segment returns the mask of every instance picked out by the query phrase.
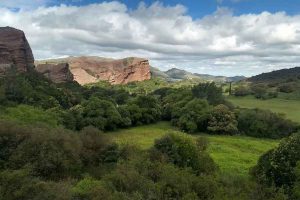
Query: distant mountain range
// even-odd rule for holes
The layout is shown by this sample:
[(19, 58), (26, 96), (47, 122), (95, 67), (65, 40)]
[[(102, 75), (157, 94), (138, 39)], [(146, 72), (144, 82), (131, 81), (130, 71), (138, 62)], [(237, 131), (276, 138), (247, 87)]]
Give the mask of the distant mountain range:
[(169, 70), (165, 71), (162, 71), (154, 67), (151, 67), (151, 69), (152, 77), (156, 77), (164, 79), (168, 81), (176, 81), (190, 79), (199, 79), (205, 81), (224, 82), (234, 82), (246, 79), (246, 77), (244, 76), (235, 76), (231, 77), (221, 76), (216, 76), (205, 74), (192, 73), (181, 69), (173, 68)]

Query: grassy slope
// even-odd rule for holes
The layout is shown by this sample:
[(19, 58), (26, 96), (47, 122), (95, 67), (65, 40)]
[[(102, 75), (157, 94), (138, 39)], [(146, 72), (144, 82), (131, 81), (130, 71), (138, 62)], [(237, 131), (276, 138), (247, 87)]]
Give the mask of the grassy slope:
[(228, 97), (229, 102), (230, 101), (234, 104), (241, 107), (248, 108), (255, 108), (268, 109), (274, 112), (281, 113), (285, 114), (287, 118), (300, 123), (300, 101), (298, 100), (289, 100), (277, 98), (266, 100), (260, 100), (255, 98), (251, 96), (243, 97), (237, 97), (232, 96)]
[[(208, 151), (223, 172), (233, 173), (237, 173), (241, 175), (247, 175), (250, 168), (255, 165), (260, 155), (277, 145), (279, 141), (273, 140), (259, 139), (247, 137), (239, 136), (220, 136), (204, 135), (209, 138), (210, 143)], [(176, 130), (167, 122), (161, 122), (153, 125), (141, 126), (109, 133), (118, 143), (125, 143), (136, 144), (145, 149), (146, 149), (152, 146), (154, 142), (154, 140), (161, 137), (169, 131)]]

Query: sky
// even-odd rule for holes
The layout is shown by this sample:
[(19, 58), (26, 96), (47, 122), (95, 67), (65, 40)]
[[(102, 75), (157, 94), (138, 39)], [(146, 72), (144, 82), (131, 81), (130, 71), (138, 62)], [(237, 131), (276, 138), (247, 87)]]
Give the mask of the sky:
[(137, 0), (112, 1), (90, 0), (0, 0), (0, 26), (11, 26), (24, 31), (33, 51), (35, 59), (41, 59), (87, 55), (116, 58), (120, 58), (132, 56), (148, 58), (151, 65), (162, 70), (167, 70), (174, 67), (197, 73), (232, 76), (239, 75), (250, 76), (279, 69), (300, 66), (300, 0), (187, 0), (183, 1), (175, 0), (154, 1), (150, 0), (141, 1)]

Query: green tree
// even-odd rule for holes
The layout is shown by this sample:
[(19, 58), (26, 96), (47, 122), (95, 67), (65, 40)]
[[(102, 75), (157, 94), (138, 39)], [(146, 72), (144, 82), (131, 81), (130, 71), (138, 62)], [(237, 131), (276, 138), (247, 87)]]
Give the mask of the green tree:
[(200, 148), (191, 136), (185, 134), (173, 132), (168, 134), (162, 138), (155, 141), (154, 148), (151, 153), (161, 153), (163, 157), (166, 157), (167, 161), (174, 164), (179, 167), (190, 167), (194, 170), (196, 174), (211, 174), (216, 170), (216, 166), (214, 162), (211, 158), (207, 153), (208, 152), (203, 151), (203, 148)]
[(221, 104), (213, 108), (212, 112), (209, 118), (208, 125), (208, 130), (214, 133), (223, 134), (234, 134), (238, 132), (237, 125), (237, 121), (234, 113), (230, 111), (228, 107), (224, 105)]
[[(210, 108), (206, 100), (198, 99), (194, 99), (182, 107), (178, 107), (178, 109), (173, 111), (172, 116), (173, 120), (173, 123), (181, 129), (188, 132), (193, 133), (199, 131), (205, 131), (207, 128), (207, 124), (209, 116)], [(178, 119), (176, 118), (179, 117)]]
[(81, 112), (82, 119), (82, 123), (81, 128), (85, 127), (86, 126), (92, 126), (96, 127), (101, 130), (115, 130), (121, 122), (121, 116), (117, 110), (114, 104), (109, 101), (105, 100), (102, 100), (94, 97), (82, 103), (82, 114)]
[(222, 89), (221, 87), (217, 87), (215, 83), (213, 82), (209, 83), (201, 83), (193, 87), (192, 90), (193, 96), (197, 98), (205, 99), (210, 103), (208, 104), (217, 105), (223, 103), (224, 99), (223, 95), (222, 94)]

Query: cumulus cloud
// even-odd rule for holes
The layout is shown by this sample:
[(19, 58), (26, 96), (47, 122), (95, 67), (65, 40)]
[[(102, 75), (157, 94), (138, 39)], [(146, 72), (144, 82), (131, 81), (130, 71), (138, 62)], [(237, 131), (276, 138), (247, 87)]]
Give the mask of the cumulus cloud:
[(12, 26), (24, 30), (32, 47), (35, 57), (39, 59), (58, 57), (72, 55), (94, 55), (118, 58), (128, 56), (136, 56), (145, 57), (151, 59), (151, 64), (162, 69), (167, 69), (175, 66), (195, 72), (202, 73), (233, 75), (243, 74), (250, 75), (285, 67), (292, 67), (300, 64), (300, 15), (290, 16), (283, 12), (273, 14), (266, 12), (259, 14), (249, 14), (234, 16), (230, 10), (221, 7), (214, 13), (199, 19), (194, 19), (187, 14), (187, 10), (183, 5), (167, 6), (157, 2), (149, 6), (141, 3), (136, 10), (129, 9), (126, 5), (119, 2), (104, 2), (79, 7), (62, 5), (50, 7), (41, 7), (31, 10), (12, 11), (6, 8), (0, 8), (0, 26)]

